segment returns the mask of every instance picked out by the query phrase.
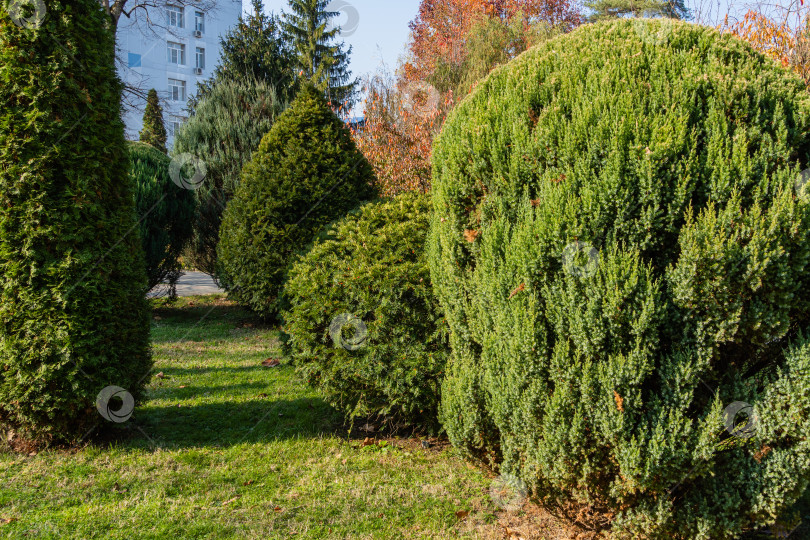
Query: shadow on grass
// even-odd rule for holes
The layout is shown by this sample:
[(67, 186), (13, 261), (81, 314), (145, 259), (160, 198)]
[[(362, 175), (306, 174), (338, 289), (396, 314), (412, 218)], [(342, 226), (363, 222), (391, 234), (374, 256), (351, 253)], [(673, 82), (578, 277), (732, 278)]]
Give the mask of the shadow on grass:
[(333, 408), (319, 398), (302, 398), (291, 400), (274, 400), (269, 397), (248, 401), (157, 407), (147, 407), (139, 411), (126, 423), (109, 433), (113, 440), (128, 447), (178, 449), (197, 447), (228, 447), (241, 444), (261, 443), (298, 438), (318, 438), (323, 436), (343, 434), (341, 417)]

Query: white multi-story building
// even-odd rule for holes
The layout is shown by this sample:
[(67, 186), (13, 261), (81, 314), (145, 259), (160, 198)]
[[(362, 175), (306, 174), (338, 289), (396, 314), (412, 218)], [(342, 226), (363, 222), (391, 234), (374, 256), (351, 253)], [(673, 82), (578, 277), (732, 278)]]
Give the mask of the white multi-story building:
[[(236, 25), (242, 12), (242, 0), (217, 0), (214, 10), (201, 11), (189, 2), (184, 5), (168, 5), (160, 8), (150, 8), (147, 19), (146, 12), (139, 12), (136, 19), (121, 18), (117, 32), (117, 44), (122, 65), (119, 70), (120, 78), (130, 86), (140, 88), (145, 92), (152, 88), (156, 90), (163, 106), (169, 147), (173, 141), (175, 129), (185, 121), (185, 109), (189, 97), (195, 93), (198, 82), (210, 77), (219, 60), (220, 54), (220, 38)], [(128, 139), (137, 140), (141, 129), (145, 100), (127, 111), (124, 117)]]

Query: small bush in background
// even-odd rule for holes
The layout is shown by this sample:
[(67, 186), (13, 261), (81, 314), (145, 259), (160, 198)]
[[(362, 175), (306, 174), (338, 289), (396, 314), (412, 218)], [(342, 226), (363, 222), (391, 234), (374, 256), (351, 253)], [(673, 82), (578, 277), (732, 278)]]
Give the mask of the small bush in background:
[(174, 285), (180, 274), (179, 256), (191, 235), (194, 216), (195, 204), (193, 191), (181, 188), (172, 181), (169, 172), (170, 159), (156, 148), (141, 142), (130, 142), (128, 146), (130, 159), (130, 176), (134, 184), (137, 216), (139, 220), (140, 235), (146, 258), (148, 285), (150, 289), (164, 281), (169, 282), (170, 296), (174, 296)]
[(407, 192), (393, 199), (366, 204), (331, 227), (291, 269), (285, 288), (285, 298), (290, 308), (285, 314), (285, 348), (307, 380), (322, 392), (328, 401), (350, 418), (373, 416), (386, 417), (435, 428), (441, 376), (448, 352), (447, 334), (442, 314), (431, 288), (424, 245), (429, 225), (429, 196)]
[(177, 130), (172, 155), (191, 154), (206, 164), (206, 175), (199, 187), (194, 191), (197, 207), (193, 224), (194, 230), (192, 238), (185, 253), (188, 265), (219, 278), (221, 268), (217, 262), (216, 252), (223, 212), (238, 186), (243, 168), (286, 105), (277, 98), (276, 90), (271, 84), (248, 77), (237, 81), (225, 79), (208, 88), (203, 98), (195, 103), (194, 114)]

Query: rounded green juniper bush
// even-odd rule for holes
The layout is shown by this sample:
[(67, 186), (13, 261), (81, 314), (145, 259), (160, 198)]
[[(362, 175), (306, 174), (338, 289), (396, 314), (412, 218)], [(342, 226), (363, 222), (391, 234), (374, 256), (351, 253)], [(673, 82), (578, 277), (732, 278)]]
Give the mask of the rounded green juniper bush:
[(136, 225), (135, 201), (120, 111), (121, 84), (115, 72), (115, 42), (110, 23), (97, 0), (45, 1), (35, 3), (45, 8), (39, 26), (17, 26), (6, 10), (6, 2), (0, 3), (0, 232), (0, 427), (36, 443), (79, 440), (97, 423), (105, 423), (95, 408), (96, 398), (105, 387), (115, 385), (126, 389), (136, 401), (142, 397), (152, 364), (149, 340), (149, 309), (145, 296), (147, 285), (143, 252)]
[(285, 350), (310, 383), (321, 390), (329, 402), (350, 418), (375, 416), (381, 419), (436, 429), (440, 382), (449, 350), (446, 324), (431, 287), (424, 245), (429, 226), (429, 196), (417, 193), (405, 193), (394, 198), (366, 204), (329, 228), (291, 268), (283, 294), (290, 307), (285, 314)]
[(278, 300), (285, 274), (294, 256), (303, 250), (323, 227), (374, 196), (372, 168), (364, 156), (358, 151), (348, 129), (329, 107), (321, 92), (310, 85), (304, 87), (290, 106), (277, 120), (243, 170), (241, 182), (224, 213), (217, 252), (225, 278), (223, 284), (235, 300), (266, 318), (273, 318), (279, 314)]
[[(450, 326), (452, 353), (442, 391), (441, 419), (455, 447), (521, 478), (535, 496), (558, 498), (604, 510), (617, 536), (725, 539), (770, 523), (800, 496), (810, 480), (810, 342), (804, 337), (810, 305), (810, 206), (794, 184), (810, 159), (810, 96), (801, 80), (731, 36), (681, 22), (644, 20), (589, 25), (533, 49), (495, 71), (451, 113), (434, 147), (433, 216), (429, 244), (430, 273)], [(724, 409), (736, 401), (751, 405), (756, 420), (754, 432), (725, 429)]]

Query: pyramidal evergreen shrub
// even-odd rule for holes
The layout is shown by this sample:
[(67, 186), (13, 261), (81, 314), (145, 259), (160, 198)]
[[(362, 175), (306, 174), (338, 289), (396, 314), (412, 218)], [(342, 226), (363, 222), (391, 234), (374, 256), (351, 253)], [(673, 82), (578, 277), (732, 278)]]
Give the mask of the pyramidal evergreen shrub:
[(45, 9), (23, 13), (28, 22), (21, 25), (13, 20), (4, 1), (0, 7), (0, 147), (0, 429), (36, 443), (79, 440), (93, 427), (105, 422), (96, 409), (96, 398), (106, 386), (118, 385), (140, 400), (151, 366), (149, 321), (143, 251), (137, 234), (133, 187), (128, 175), (128, 158), (120, 112), (121, 84), (115, 72), (115, 43), (109, 22), (97, 0), (47, 1), (26, 5)]
[(374, 416), (388, 421), (409, 423), (436, 429), (441, 375), (449, 350), (446, 326), (431, 287), (426, 253), (424, 249), (429, 223), (430, 200), (426, 194), (406, 193), (395, 198), (366, 204), (329, 228), (291, 268), (284, 289), (284, 296), (289, 308), (284, 317), (285, 351), (294, 361), (300, 373), (349, 419)]
[(193, 115), (177, 130), (173, 148), (173, 155), (189, 154), (203, 161), (206, 167), (206, 176), (194, 192), (197, 204), (193, 236), (185, 253), (186, 259), (193, 267), (220, 278), (221, 268), (217, 261), (216, 252), (223, 212), (239, 184), (242, 170), (287, 104), (280, 100), (274, 87), (268, 83), (248, 76), (237, 80), (225, 79), (214, 84), (207, 89), (203, 98), (196, 104)]
[(169, 282), (170, 296), (175, 296), (174, 285), (179, 277), (181, 268), (179, 258), (184, 246), (191, 236), (196, 204), (193, 191), (179, 186), (172, 181), (169, 171), (171, 159), (154, 146), (141, 142), (129, 142), (128, 146), (130, 159), (130, 176), (135, 189), (136, 210), (139, 223), (140, 235), (146, 259), (147, 282), (150, 290), (164, 281)]
[(523, 480), (535, 496), (587, 505), (611, 516), (616, 537), (728, 539), (771, 522), (803, 492), (810, 478), (810, 342), (807, 337), (810, 266), (810, 208), (800, 172), (810, 163), (810, 96), (801, 80), (736, 39), (711, 29), (677, 22), (636, 20), (590, 25), (532, 49), (490, 75), (449, 117), (433, 150), (433, 216), (429, 244), (430, 273), (450, 326), (452, 352), (442, 390), (441, 419), (455, 447)]
[(328, 106), (320, 91), (310, 85), (304, 87), (288, 109), (277, 120), (270, 131), (264, 136), (252, 159), (244, 168), (241, 181), (223, 216), (217, 253), (227, 279), (224, 284), (233, 298), (265, 318), (275, 317), (279, 311), (278, 299), (285, 273), (294, 256), (305, 248), (322, 228), (359, 204), (373, 197), (373, 173), (370, 165), (356, 147), (349, 131)]

